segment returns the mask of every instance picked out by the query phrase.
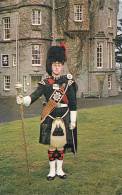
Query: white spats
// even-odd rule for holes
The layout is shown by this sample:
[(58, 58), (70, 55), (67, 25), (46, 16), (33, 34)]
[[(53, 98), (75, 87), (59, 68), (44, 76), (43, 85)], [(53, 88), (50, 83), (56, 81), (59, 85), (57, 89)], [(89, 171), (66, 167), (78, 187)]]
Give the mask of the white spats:
[(56, 170), (56, 164), (54, 159), (53, 161), (49, 161), (50, 169), (49, 174), (46, 176), (49, 178), (54, 178), (56, 174), (55, 168)]
[(56, 172), (57, 176), (62, 177), (66, 176), (66, 175), (62, 169), (63, 164), (63, 160), (57, 160), (59, 159), (56, 160), (57, 164), (57, 168)]

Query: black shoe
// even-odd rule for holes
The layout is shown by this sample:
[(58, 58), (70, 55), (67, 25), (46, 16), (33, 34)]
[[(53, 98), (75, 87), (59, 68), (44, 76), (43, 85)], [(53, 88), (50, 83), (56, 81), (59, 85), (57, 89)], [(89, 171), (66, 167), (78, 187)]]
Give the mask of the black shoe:
[(50, 181), (55, 179), (55, 175), (54, 177), (48, 176), (47, 175), (47, 180)]
[(61, 179), (66, 179), (67, 177), (67, 175), (65, 174), (63, 175), (56, 175)]

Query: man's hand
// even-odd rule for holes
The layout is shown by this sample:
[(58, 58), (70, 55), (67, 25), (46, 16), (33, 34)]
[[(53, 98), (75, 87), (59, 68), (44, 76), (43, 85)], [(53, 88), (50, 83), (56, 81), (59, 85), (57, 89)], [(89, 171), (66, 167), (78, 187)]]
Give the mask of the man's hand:
[(18, 95), (16, 98), (17, 105), (18, 103), (20, 105), (24, 103), (24, 99), (22, 95)]

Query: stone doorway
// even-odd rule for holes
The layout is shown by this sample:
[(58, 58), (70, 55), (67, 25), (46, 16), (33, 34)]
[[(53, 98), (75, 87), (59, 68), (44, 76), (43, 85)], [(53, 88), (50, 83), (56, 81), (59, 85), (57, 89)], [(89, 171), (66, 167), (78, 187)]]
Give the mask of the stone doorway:
[(41, 81), (42, 77), (42, 75), (31, 75), (31, 89), (32, 91), (36, 89), (38, 85), (38, 82)]

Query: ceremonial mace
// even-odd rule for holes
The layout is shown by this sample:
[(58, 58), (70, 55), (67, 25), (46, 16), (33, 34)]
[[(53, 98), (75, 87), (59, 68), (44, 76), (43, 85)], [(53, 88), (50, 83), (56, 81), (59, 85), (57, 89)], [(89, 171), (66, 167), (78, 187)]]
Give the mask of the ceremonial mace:
[[(25, 133), (24, 117), (24, 113), (23, 104), (20, 104), (19, 109), (21, 119), (22, 125), (22, 131), (23, 143), (25, 155), (26, 167), (27, 174), (29, 186), (31, 184), (30, 177), (30, 171), (29, 167), (28, 154), (27, 145)], [(15, 86), (15, 87), (17, 91), (17, 95), (21, 95), (22, 88), (22, 84), (18, 82), (17, 82)]]

